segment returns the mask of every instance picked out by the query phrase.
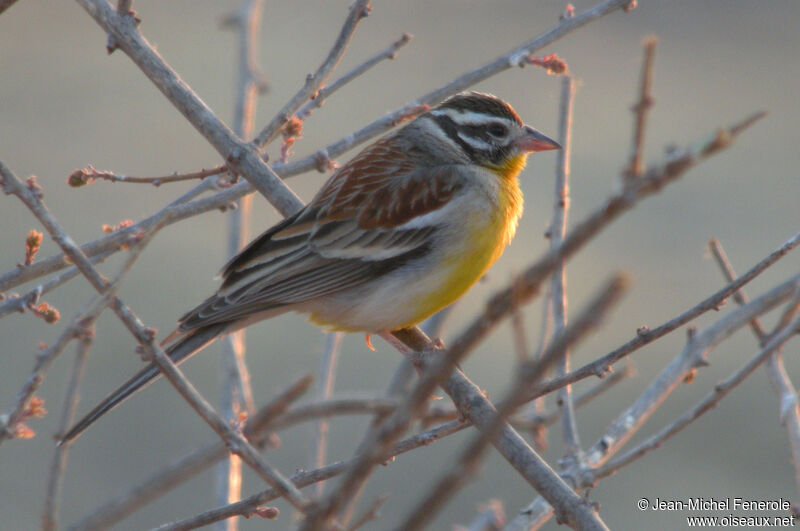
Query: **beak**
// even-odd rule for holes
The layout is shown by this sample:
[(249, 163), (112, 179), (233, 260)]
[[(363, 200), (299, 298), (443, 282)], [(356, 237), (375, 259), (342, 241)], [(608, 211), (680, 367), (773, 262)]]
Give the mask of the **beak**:
[(522, 151), (527, 152), (533, 152), (559, 149), (563, 148), (560, 144), (532, 128), (526, 125), (524, 129), (525, 134), (515, 141), (516, 146)]

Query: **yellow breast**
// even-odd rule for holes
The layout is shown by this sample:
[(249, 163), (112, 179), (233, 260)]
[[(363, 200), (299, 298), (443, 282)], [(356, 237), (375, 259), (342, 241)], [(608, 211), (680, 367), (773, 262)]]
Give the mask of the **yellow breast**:
[(523, 208), (523, 202), (516, 175), (524, 164), (524, 156), (521, 165), (517, 165), (513, 174), (507, 173), (501, 178), (496, 209), (488, 218), (488, 222), (466, 223), (463, 228), (469, 232), (465, 245), (453, 250), (443, 261), (441, 267), (447, 271), (444, 281), (436, 288), (420, 299), (416, 319), (405, 326), (414, 325), (457, 300), (479, 280), (501, 255), (504, 249), (513, 237)]

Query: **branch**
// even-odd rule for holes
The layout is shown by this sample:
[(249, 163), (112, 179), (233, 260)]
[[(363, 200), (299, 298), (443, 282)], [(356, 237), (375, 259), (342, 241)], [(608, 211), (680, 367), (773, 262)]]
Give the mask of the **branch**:
[[(415, 372), (414, 366), (407, 358), (403, 358), (396, 370), (385, 394), (386, 398), (395, 398), (400, 399), (410, 393), (410, 386), (414, 378)], [(370, 474), (366, 474), (361, 481), (361, 486), (353, 493), (336, 514), (336, 519), (340, 525), (347, 525), (355, 509), (367, 483)], [(379, 430), (383, 422), (391, 411), (384, 411), (376, 414), (356, 448), (355, 455), (361, 454), (367, 451), (374, 438), (378, 436)], [(420, 325), (421, 329), (432, 336), (439, 337), (448, 316), (454, 305), (450, 305), (436, 313)]]
[[(800, 307), (800, 289), (796, 284), (794, 299), (785, 312), (783, 318), (758, 355), (725, 381), (716, 385), (713, 390), (704, 399), (674, 422), (635, 448), (598, 468), (595, 472), (597, 478), (605, 477), (614, 473), (620, 468), (662, 446), (664, 442), (715, 406), (721, 400), (734, 388), (757, 369), (762, 363), (794, 335), (800, 331), (800, 316), (797, 311)], [(788, 323), (787, 317), (791, 318)]]
[[(39, 300), (41, 296), (46, 294), (70, 280), (76, 277), (81, 272), (75, 267), (70, 267), (69, 269), (41, 284), (24, 295), (18, 296), (11, 293), (5, 302), (0, 305), (0, 319), (14, 312), (24, 312), (31, 306), (36, 304)], [(90, 262), (93, 264), (103, 263), (114, 251), (106, 251), (90, 258)]]
[(673, 331), (704, 313), (710, 310), (715, 310), (721, 307), (725, 300), (795, 248), (800, 242), (800, 233), (798, 233), (750, 269), (747, 273), (687, 311), (652, 330), (642, 327), (638, 329), (636, 337), (604, 356), (562, 377), (546, 381), (532, 389), (529, 396), (533, 398), (547, 394), (565, 385), (593, 376), (603, 376), (610, 371), (611, 365), (641, 347)]
[[(268, 489), (239, 502), (205, 512), (193, 517), (159, 527), (156, 531), (180, 531), (192, 529), (231, 517), (252, 515), (258, 507), (279, 497), (279, 492), (275, 489)], [(454, 421), (410, 437), (394, 445), (389, 453), (393, 457), (420, 447), (428, 445), (444, 437), (460, 431), (466, 426), (460, 421)], [(355, 457), (347, 461), (340, 461), (312, 471), (301, 471), (292, 476), (291, 480), (299, 488), (332, 478), (352, 468), (359, 458)]]
[(355, 531), (363, 526), (367, 523), (380, 517), (380, 510), (388, 499), (388, 495), (384, 494), (377, 497), (365, 512), (355, 519), (353, 523), (347, 526), (346, 531)]
[[(374, 419), (357, 449), (354, 463), (347, 472), (337, 488), (321, 501), (303, 525), (304, 529), (312, 529), (336, 516), (347, 519), (363, 487), (376, 464), (385, 460), (383, 456), (394, 442), (403, 434), (415, 416), (421, 413), (435, 385), (432, 380), (422, 379), (414, 389), (406, 394), (406, 398), (388, 419), (381, 415)], [(402, 364), (398, 369), (389, 387), (389, 396), (397, 395), (410, 375)], [(439, 312), (439, 318), (432, 318), (425, 323), (434, 329), (441, 326), (447, 314), (446, 309)], [(383, 338), (394, 339), (387, 334), (383, 334)]]
[(116, 182), (125, 183), (148, 184), (158, 187), (163, 184), (201, 179), (227, 171), (227, 166), (221, 166), (209, 169), (202, 169), (198, 171), (184, 174), (174, 173), (166, 176), (142, 177), (115, 174), (112, 172), (95, 169), (92, 165), (88, 165), (87, 168), (79, 169), (74, 171), (68, 176), (67, 181), (68, 185), (74, 188), (80, 187), (91, 184), (94, 180), (99, 179), (114, 183)]
[[(604, 434), (586, 453), (588, 466), (597, 468), (631, 438), (656, 409), (693, 369), (707, 365), (706, 356), (709, 351), (755, 317), (770, 310), (795, 295), (800, 287), (800, 274), (780, 285), (743, 307), (721, 319), (702, 332), (691, 335), (683, 350), (659, 375), (631, 406), (622, 412), (618, 417), (607, 429)], [(576, 478), (578, 485), (583, 480)]]
[[(659, 447), (661, 443), (707, 410), (758, 366), (760, 356), (770, 354), (763, 351), (757, 358), (723, 384), (718, 384), (713, 392), (697, 406), (670, 426), (634, 449), (602, 466), (602, 461), (615, 453), (638, 429), (649, 416), (694, 367), (703, 364), (705, 351), (729, 336), (733, 331), (746, 324), (752, 317), (770, 309), (793, 295), (797, 298), (800, 291), (800, 274), (793, 279), (782, 284), (748, 305), (714, 324), (701, 334), (696, 334), (691, 337), (686, 347), (645, 391), (635, 403), (621, 414), (592, 448), (586, 452), (586, 461), (563, 473), (578, 487), (592, 487), (598, 479), (613, 474), (617, 469), (647, 452)], [(506, 531), (518, 531), (537, 528), (549, 518), (552, 510), (540, 495), (506, 527)], [(790, 306), (796, 307), (797, 299)]]
[[(765, 368), (771, 384), (779, 399), (779, 414), (780, 422), (786, 427), (789, 437), (795, 471), (796, 486), (800, 489), (800, 409), (796, 390), (784, 367), (780, 347), (767, 360)], [(711, 239), (708, 244), (727, 281), (732, 283), (736, 278), (736, 274), (721, 245), (716, 239)], [(763, 347), (769, 338), (759, 319), (750, 320), (750, 326), (759, 341), (759, 345)], [(732, 296), (738, 305), (743, 306), (748, 303), (748, 298), (744, 290), (739, 290)]]
[(161, 348), (151, 339), (149, 343), (142, 344), (152, 357), (154, 361), (180, 394), (214, 431), (218, 433), (230, 450), (256, 471), (259, 476), (272, 486), (281, 490), (288, 501), (299, 511), (304, 512), (310, 501), (289, 481), (277, 470), (262, 459), (259, 454), (247, 441), (244, 437), (228, 424), (198, 392)]
[(329, 85), (321, 87), (317, 92), (315, 97), (307, 101), (296, 113), (297, 118), (304, 120), (316, 109), (321, 107), (330, 95), (380, 62), (389, 59), (394, 60), (398, 50), (410, 42), (412, 36), (405, 32), (399, 39), (391, 44), (385, 49), (365, 61), (337, 79)]
[(458, 461), (436, 484), (410, 514), (400, 527), (404, 529), (418, 529), (424, 527), (449, 498), (474, 474), (487, 446), (492, 443), (531, 485), (557, 509), (559, 521), (580, 529), (601, 529), (606, 527), (593, 511), (581, 503), (580, 499), (533, 450), (529, 448), (505, 421), (522, 403), (520, 399), (526, 388), (534, 384), (565, 355), (569, 347), (575, 344), (598, 326), (612, 306), (619, 300), (626, 283), (621, 276), (611, 281), (570, 326), (559, 330), (540, 359), (521, 364), (515, 384), (497, 411), (478, 388), (457, 370), (443, 386), (463, 416), (473, 422), (481, 430), (462, 452)]
[(649, 37), (644, 44), (644, 55), (641, 72), (639, 99), (632, 109), (634, 116), (634, 123), (630, 162), (628, 167), (623, 173), (623, 177), (629, 180), (639, 177), (643, 171), (644, 145), (647, 114), (654, 102), (650, 92), (652, 81), (653, 60), (657, 41), (654, 37)]
[(315, 97), (319, 89), (330, 76), (333, 70), (338, 64), (347, 47), (360, 20), (368, 15), (370, 11), (369, 0), (356, 0), (351, 4), (347, 18), (333, 46), (325, 60), (315, 73), (309, 75), (304, 85), (264, 128), (253, 141), (254, 146), (262, 147), (274, 140), (280, 132), (283, 127), (306, 101)]
[(157, 224), (147, 233), (136, 235), (135, 245), (114, 281), (109, 283), (97, 272), (91, 263), (61, 227), (41, 200), (42, 192), (34, 178), (29, 178), (24, 185), (13, 172), (0, 161), (0, 183), (5, 193), (16, 195), (37, 218), (47, 230), (49, 234), (98, 292), (98, 296), (94, 297), (75, 317), (53, 346), (38, 355), (32, 374), (18, 394), (16, 403), (9, 414), (0, 417), (0, 444), (13, 433), (14, 426), (19, 422), (27, 404), (44, 379), (45, 375), (56, 358), (72, 339), (81, 335), (85, 329), (91, 325), (110, 302), (117, 313), (126, 314), (130, 311), (114, 296), (124, 277), (149, 241), (162, 226)]
[[(572, 110), (574, 95), (574, 84), (571, 76), (563, 76), (562, 83), (559, 117), (559, 142), (562, 148), (557, 155), (555, 186), (555, 201), (551, 225), (549, 230), (551, 251), (558, 248), (564, 239), (570, 203), (569, 186)], [(578, 461), (581, 448), (574, 408), (571, 387), (565, 386), (558, 390), (556, 400), (561, 409), (561, 417), (564, 442), (564, 463)], [(554, 331), (555, 337), (562, 333), (567, 325), (566, 271), (562, 260), (557, 266), (552, 275), (551, 285)], [(569, 372), (569, 353), (567, 349), (557, 365), (557, 373), (560, 377)]]
[[(261, 0), (245, 0), (233, 18), (238, 31), (239, 57), (236, 96), (233, 124), (235, 133), (239, 138), (246, 139), (252, 135), (257, 95), (260, 89), (257, 67), (257, 43), (260, 26), (262, 4)], [(225, 336), (221, 341), (222, 387), (220, 408), (227, 422), (236, 423), (240, 413), (252, 414), (255, 409), (245, 357), (245, 330), (239, 330)], [(229, 503), (240, 499), (242, 482), (241, 461), (237, 456), (231, 455), (218, 465), (216, 480), (217, 496), (221, 503)], [(248, 243), (248, 221), (252, 196), (245, 196), (238, 201), (238, 207), (228, 214), (228, 235), (227, 258), (234, 256)], [(234, 531), (234, 528), (223, 528), (219, 531)]]
[[(64, 401), (64, 405), (57, 433), (60, 435), (66, 431), (73, 421), (79, 398), (78, 390), (84, 371), (94, 336), (94, 328), (89, 328), (81, 336), (77, 349), (70, 379)], [(58, 527), (58, 517), (61, 489), (69, 445), (62, 445), (55, 448), (50, 470), (42, 517), (42, 531), (55, 531)]]
[[(343, 333), (339, 332), (334, 332), (325, 334), (325, 348), (320, 363), (317, 381), (316, 402), (326, 402), (332, 394), (335, 383), (336, 370)], [(317, 423), (312, 426), (311, 441), (312, 456), (310, 469), (319, 468), (323, 466), (327, 460), (327, 436), (329, 424), (325, 417), (321, 417)], [(321, 496), (323, 492), (323, 485), (321, 482), (317, 487), (316, 492), (317, 496)]]
[[(108, 504), (98, 511), (91, 520), (86, 519), (69, 530), (80, 531), (110, 526), (140, 507), (156, 498), (165, 490), (173, 487), (198, 473), (211, 463), (199, 466), (192, 464), (220, 458), (225, 452), (225, 448), (218, 442), (196, 451), (161, 472), (155, 477), (135, 488), (128, 496), (135, 498), (129, 503), (125, 496)], [(251, 422), (245, 428), (248, 439), (258, 441), (263, 429), (269, 428), (275, 430), (281, 429), (322, 416), (359, 413), (388, 414), (398, 407), (397, 400), (377, 399), (334, 399), (324, 403), (313, 403), (296, 407), (256, 430)], [(252, 514), (256, 508), (278, 497), (273, 489), (253, 496), (241, 502), (209, 511), (203, 515), (187, 520), (175, 529), (189, 529), (234, 516)], [(441, 438), (459, 432), (473, 424), (459, 418), (427, 430), (398, 443), (392, 447), (388, 461), (395, 456), (435, 442)], [(348, 462), (323, 467), (318, 471), (305, 472), (291, 477), (299, 488), (316, 482), (324, 481), (344, 471), (349, 463), (354, 462), (355, 457)], [(630, 371), (619, 371), (576, 399), (576, 406), (582, 406), (603, 391), (630, 374)], [(556, 410), (550, 414), (537, 419), (522, 421), (521, 429), (529, 429), (533, 423), (551, 423), (558, 419), (560, 413)]]
[[(261, 459), (255, 450), (215, 412), (154, 340), (154, 334), (143, 326), (137, 316), (118, 298), (112, 300), (112, 309), (144, 349), (146, 355), (152, 358), (167, 378), (190, 405), (226, 442), (234, 453), (236, 453), (264, 479), (273, 486), (278, 486), (294, 506), (301, 510), (308, 504), (306, 498), (277, 471)], [(32, 179), (25, 185), (0, 161), (0, 175), (4, 189), (18, 197), (35, 215), (66, 254), (100, 295), (98, 304), (89, 308), (86, 318), (90, 324), (110, 300), (122, 277), (139, 253), (134, 252), (115, 283), (108, 284), (68, 235), (63, 230), (41, 201), (41, 191)], [(50, 349), (40, 359), (45, 371), (70, 339), (62, 336), (57, 347)], [(0, 430), (0, 444), (9, 432), (8, 428), (18, 422), (21, 411), (15, 409), (4, 424), (6, 429)], [(39, 383), (29, 381), (21, 394), (20, 403), (26, 403)], [(156, 226), (137, 246), (142, 249), (160, 226)], [(82, 321), (76, 321), (68, 330), (71, 336), (75, 334)]]
[[(86, 531), (110, 527), (143, 506), (157, 499), (166, 492), (190, 479), (229, 454), (228, 449), (223, 442), (216, 440), (205, 445), (164, 468), (157, 474), (131, 489), (126, 493), (108, 502), (69, 528), (73, 531)], [(306, 376), (297, 380), (277, 395), (249, 418), (244, 427), (244, 436), (260, 449), (268, 439), (266, 432), (294, 401), (299, 399), (308, 389), (313, 381), (312, 376)]]
[(281, 180), (263, 160), (257, 148), (243, 141), (234, 134), (166, 63), (138, 30), (131, 17), (120, 17), (105, 0), (76, 0), (88, 12), (103, 29), (113, 35), (118, 45), (167, 98), (219, 153), (233, 172), (242, 175), (285, 216), (302, 208), (302, 202)]
[[(553, 326), (552, 303), (552, 293), (549, 285), (542, 300), (542, 313), (540, 327), (539, 337), (534, 355), (534, 359), (540, 359), (544, 349), (551, 336)], [(536, 448), (544, 452), (548, 448), (547, 435), (547, 431), (544, 425), (534, 429), (531, 434), (532, 440)], [(535, 417), (543, 414), (546, 408), (543, 395), (534, 399), (527, 408), (527, 416)]]

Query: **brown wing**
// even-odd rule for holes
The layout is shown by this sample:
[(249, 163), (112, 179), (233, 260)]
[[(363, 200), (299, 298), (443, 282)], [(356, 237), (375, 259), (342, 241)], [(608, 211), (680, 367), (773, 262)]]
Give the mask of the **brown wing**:
[(432, 169), (423, 164), (421, 157), (415, 156), (414, 148), (396, 137), (390, 137), (373, 144), (339, 171), (336, 176), (317, 197), (318, 202), (327, 206), (324, 212), (331, 220), (356, 219), (361, 229), (390, 229), (401, 225), (420, 215), (436, 210), (448, 202), (457, 191), (460, 184), (451, 166), (443, 166)]

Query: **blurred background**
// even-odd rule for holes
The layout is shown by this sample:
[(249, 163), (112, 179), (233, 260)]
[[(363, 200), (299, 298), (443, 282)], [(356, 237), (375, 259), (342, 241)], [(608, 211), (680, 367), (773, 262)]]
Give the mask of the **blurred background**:
[[(711, 236), (720, 239), (740, 274), (798, 231), (798, 105), (800, 4), (791, 0), (672, 2), (643, 1), (630, 13), (617, 12), (567, 36), (540, 53), (557, 52), (579, 82), (574, 111), (571, 221), (580, 220), (619, 186), (620, 171), (626, 163), (644, 38), (658, 36), (647, 154), (655, 161), (669, 144), (684, 145), (763, 108), (770, 114), (739, 141), (618, 221), (572, 260), (567, 267), (570, 311), (577, 312), (612, 271), (626, 271), (635, 280), (631, 291), (603, 329), (574, 352), (574, 366), (591, 361), (633, 337), (638, 326), (656, 327), (716, 291), (724, 282), (704, 247)], [(0, 16), (0, 159), (21, 177), (37, 174), (49, 208), (78, 243), (102, 236), (101, 225), (149, 216), (191, 186), (187, 183), (155, 187), (97, 182), (80, 190), (66, 187), (68, 173), (87, 165), (128, 175), (162, 175), (218, 165), (220, 157), (122, 53), (105, 54), (106, 35), (76, 3), (24, 0)], [(362, 22), (337, 73), (343, 73), (407, 32), (415, 36), (393, 62), (384, 62), (336, 94), (307, 121), (294, 158), (304, 156), (554, 26), (566, 5), (559, 1), (418, 0), (401, 2), (372, 0), (373, 13)], [(735, 497), (799, 501), (786, 431), (778, 422), (778, 402), (761, 370), (704, 417), (655, 452), (600, 483), (591, 493), (611, 529), (683, 528), (686, 512), (639, 512), (638, 498)], [(67, 525), (215, 436), (166, 382), (159, 382), (97, 423), (72, 446), (65, 480), (61, 522)], [(182, 313), (215, 289), (214, 276), (225, 259), (226, 218), (215, 212), (164, 229), (145, 251), (119, 293), (147, 324), (168, 333)], [(229, 124), (233, 109), (237, 45), (234, 33), (220, 29), (220, 20), (240, 4), (231, 0), (135, 1), (144, 35), (208, 105)], [(265, 1), (259, 56), (272, 90), (259, 99), (256, 129), (262, 127), (322, 61), (339, 31), (350, 0)], [(55, 362), (39, 395), (45, 398), (48, 416), (30, 423), (35, 439), (7, 441), (0, 450), (0, 512), (4, 529), (37, 529), (63, 396), (75, 354), (71, 347)], [(485, 281), (474, 288), (454, 310), (444, 340), (458, 333), (489, 295), (548, 248), (543, 235), (551, 215), (555, 155), (544, 153), (533, 156), (521, 178), (527, 209), (516, 239)], [(261, 404), (298, 375), (317, 370), (324, 335), (297, 315), (285, 315), (248, 329), (248, 359), (257, 404)], [(5, 413), (33, 365), (39, 342), (52, 343), (93, 290), (80, 278), (44, 298), (62, 312), (62, 321), (51, 326), (27, 313), (0, 319), (0, 408)], [(362, 506), (382, 492), (390, 495), (381, 519), (367, 528), (389, 529), (424, 495), (440, 472), (448, 469), (469, 434), (463, 433), (400, 457), (375, 473)], [(582, 442), (587, 448), (685, 344), (681, 330), (632, 355), (639, 373), (578, 412)], [(140, 367), (133, 338), (108, 311), (101, 318), (82, 388), (79, 412), (83, 413)], [(472, 521), (481, 502), (498, 497), (511, 518), (536, 495), (502, 458), (492, 454), (476, 480), (456, 496), (430, 528), (445, 529)], [(473, 87), (509, 100), (527, 123), (555, 137), (560, 79), (531, 67), (510, 70)], [(758, 352), (753, 335), (745, 328), (710, 355), (711, 365), (673, 394), (632, 443), (665, 426)], [(368, 350), (360, 333), (345, 337), (335, 392), (383, 393), (400, 357), (391, 347), (376, 338), (377, 353)], [(135, 514), (116, 528), (130, 530), (151, 527), (216, 506), (210, 470)], [(467, 375), (497, 398), (513, 376), (514, 360), (510, 327), (505, 323), (463, 365)], [(0, 273), (24, 260), (24, 240), (30, 228), (42, 228), (15, 197), (0, 198)], [(281, 432), (282, 448), (268, 453), (268, 460), (288, 474), (309, 464), (309, 425)], [(220, 390), (218, 347), (212, 347), (183, 367), (204, 395), (216, 401)], [(349, 458), (369, 419), (338, 417), (331, 426), (330, 460)], [(747, 287), (753, 297), (797, 272), (800, 256), (790, 255)], [(263, 197), (255, 196), (250, 234), (257, 234), (280, 218)], [(311, 172), (288, 183), (306, 201), (327, 176)], [(241, 529), (290, 528), (292, 510), (278, 502), (282, 514), (275, 524), (241, 520)], [(532, 344), (539, 340), (540, 302), (523, 310)], [(554, 465), (561, 454), (561, 431), (555, 428), (545, 457)], [(787, 370), (800, 383), (796, 343), (786, 349)], [(244, 494), (260, 491), (263, 482), (245, 470)], [(732, 303), (696, 323), (701, 329), (731, 311)], [(58, 247), (46, 237), (39, 257), (55, 254)], [(101, 268), (112, 276), (121, 262), (119, 255)], [(596, 2), (580, 0), (574, 6), (579, 13)], [(36, 283), (12, 289), (23, 294)]]

